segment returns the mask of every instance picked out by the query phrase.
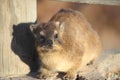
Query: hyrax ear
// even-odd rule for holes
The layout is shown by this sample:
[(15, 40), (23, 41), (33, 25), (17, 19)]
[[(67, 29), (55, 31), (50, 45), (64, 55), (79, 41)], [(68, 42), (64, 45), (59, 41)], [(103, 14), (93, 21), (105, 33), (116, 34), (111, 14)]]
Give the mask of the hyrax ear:
[(34, 25), (36, 24), (31, 24), (29, 27), (32, 33), (36, 28), (38, 27)]
[(36, 32), (36, 30), (39, 25), (40, 24), (31, 24), (29, 27), (32, 33), (33, 31), (33, 34), (35, 30)]
[(59, 30), (62, 31), (64, 30), (64, 23), (60, 22), (61, 21), (58, 21), (54, 22), (54, 23)]
[(31, 24), (29, 27), (34, 36), (35, 38), (36, 36), (37, 29), (39, 25), (40, 24)]

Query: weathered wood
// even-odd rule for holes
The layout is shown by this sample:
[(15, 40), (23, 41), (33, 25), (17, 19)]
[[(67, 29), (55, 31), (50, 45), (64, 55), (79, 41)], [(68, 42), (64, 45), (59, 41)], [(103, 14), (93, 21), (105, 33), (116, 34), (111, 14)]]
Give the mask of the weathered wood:
[(16, 24), (24, 22), (32, 22), (30, 21), (34, 22), (36, 18), (36, 0), (0, 0), (0, 77), (3, 77), (14, 76), (26, 74), (30, 71), (28, 66), (24, 63), (21, 60), (12, 50), (11, 48), (12, 36), (12, 32), (13, 24)]
[[(120, 0), (59, 0), (60, 1), (75, 2), (83, 3), (94, 4), (98, 4), (111, 5), (120, 5)], [(58, 0), (57, 0), (57, 1), (58, 1)]]

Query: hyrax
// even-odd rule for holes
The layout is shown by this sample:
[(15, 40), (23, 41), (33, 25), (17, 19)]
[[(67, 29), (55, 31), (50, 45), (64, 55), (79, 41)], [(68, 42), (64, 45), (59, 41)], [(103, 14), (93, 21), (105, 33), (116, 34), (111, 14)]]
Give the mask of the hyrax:
[(41, 71), (40, 78), (44, 78), (51, 77), (54, 73), (61, 72), (65, 72), (66, 74), (63, 79), (65, 80), (67, 79), (69, 80), (74, 79), (78, 71), (82, 70), (82, 68), (91, 62), (95, 61), (101, 54), (102, 52), (101, 43), (99, 38), (96, 32), (92, 29), (90, 24), (87, 21), (83, 15), (78, 11), (73, 10), (69, 9), (63, 9), (59, 11), (45, 24), (35, 24), (30, 26), (30, 27), (34, 34), (36, 39), (36, 43), (35, 45), (41, 61), (41, 66), (40, 73)]

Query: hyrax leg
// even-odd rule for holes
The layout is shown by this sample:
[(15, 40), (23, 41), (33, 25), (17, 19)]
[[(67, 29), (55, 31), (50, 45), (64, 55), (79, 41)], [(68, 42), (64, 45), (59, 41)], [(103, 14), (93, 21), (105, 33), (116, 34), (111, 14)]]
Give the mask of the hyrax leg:
[(40, 70), (40, 74), (37, 76), (41, 79), (44, 79), (55, 76), (55, 73), (53, 73), (47, 69), (42, 67)]
[(69, 72), (68, 70), (66, 74), (63, 78), (63, 80), (75, 80), (77, 73), (79, 70), (80, 66), (81, 65), (78, 64), (74, 65), (70, 70), (69, 68)]

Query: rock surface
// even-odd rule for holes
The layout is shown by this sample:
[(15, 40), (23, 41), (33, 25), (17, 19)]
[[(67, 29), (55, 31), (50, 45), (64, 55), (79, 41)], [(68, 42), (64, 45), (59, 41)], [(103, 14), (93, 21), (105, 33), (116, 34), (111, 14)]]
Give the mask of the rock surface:
[[(120, 54), (118, 50), (116, 51), (105, 51), (104, 53), (98, 61), (93, 65), (89, 65), (89, 67), (88, 67), (83, 71), (85, 72), (80, 72), (79, 75), (82, 76), (75, 80), (120, 80), (120, 63), (119, 65), (120, 61)], [(36, 76), (34, 75), (31, 76), (35, 76), (34, 77), (26, 76), (10, 78), (0, 78), (0, 80), (39, 80), (41, 79), (33, 78)], [(60, 79), (56, 79), (54, 76), (53, 78), (45, 79), (48, 80), (62, 80), (59, 78)]]
[(104, 53), (98, 61), (93, 65), (89, 66), (87, 70), (85, 71), (83, 72), (85, 73), (80, 73), (80, 75), (84, 76), (89, 80), (106, 80), (104, 79), (109, 80), (120, 80), (120, 74), (119, 76), (120, 67), (120, 63), (119, 65), (120, 61), (120, 55), (119, 50), (113, 50), (109, 51), (111, 50), (107, 51), (109, 50), (105, 51)]

